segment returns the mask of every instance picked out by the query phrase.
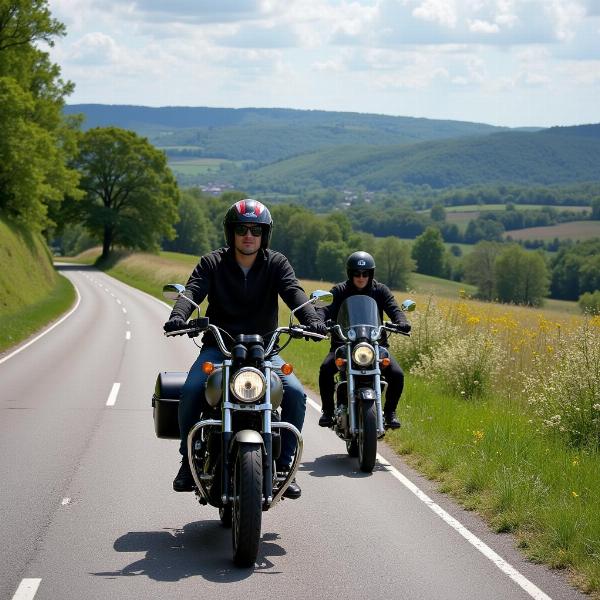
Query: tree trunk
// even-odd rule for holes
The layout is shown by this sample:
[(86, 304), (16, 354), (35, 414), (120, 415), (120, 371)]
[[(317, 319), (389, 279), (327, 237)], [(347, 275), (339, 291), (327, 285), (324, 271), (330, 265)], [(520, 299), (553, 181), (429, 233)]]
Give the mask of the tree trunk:
[(103, 246), (101, 258), (104, 260), (107, 259), (110, 253), (112, 246), (113, 232), (113, 228), (109, 225), (105, 225), (104, 227)]

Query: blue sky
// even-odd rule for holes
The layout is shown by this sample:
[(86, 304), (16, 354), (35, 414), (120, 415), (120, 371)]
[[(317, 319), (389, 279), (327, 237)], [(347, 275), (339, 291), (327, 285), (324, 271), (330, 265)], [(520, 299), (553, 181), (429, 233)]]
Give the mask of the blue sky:
[(137, 0), (49, 0), (50, 9), (67, 27), (67, 34), (51, 51), (52, 58), (61, 65), (63, 76), (77, 84), (69, 103), (135, 104), (153, 106), (277, 107), (349, 111), (472, 121), (511, 126), (548, 126), (600, 122), (600, 0)]

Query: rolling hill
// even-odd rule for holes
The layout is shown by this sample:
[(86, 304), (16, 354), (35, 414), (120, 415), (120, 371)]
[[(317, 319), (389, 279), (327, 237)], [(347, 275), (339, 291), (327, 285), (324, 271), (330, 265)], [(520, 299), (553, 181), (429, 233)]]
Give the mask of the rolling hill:
[(504, 129), (478, 123), (355, 113), (306, 110), (255, 108), (162, 107), (158, 108), (138, 106), (80, 104), (65, 106), (65, 114), (84, 114), (84, 128), (112, 125), (131, 130), (149, 138), (154, 145), (163, 149), (172, 157), (206, 157), (256, 161), (264, 164), (321, 149), (350, 145), (367, 145), (380, 146), (484, 134)]
[(435, 189), (483, 184), (549, 185), (582, 182), (600, 182), (600, 125), (554, 128), (537, 132), (502, 132), (485, 135), (385, 147), (349, 147), (324, 150), (271, 164), (249, 173), (243, 183), (250, 189), (285, 189), (291, 186), (328, 187), (363, 187), (369, 190), (397, 190), (410, 186), (428, 186)]

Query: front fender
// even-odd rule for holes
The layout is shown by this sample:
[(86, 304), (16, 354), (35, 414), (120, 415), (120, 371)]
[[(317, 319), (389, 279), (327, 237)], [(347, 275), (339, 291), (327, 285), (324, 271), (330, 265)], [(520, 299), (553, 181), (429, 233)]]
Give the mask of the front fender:
[(377, 399), (377, 396), (375, 390), (368, 388), (359, 388), (355, 393), (357, 400), (366, 401), (372, 401)]
[(261, 434), (254, 430), (245, 429), (247, 430), (242, 430), (236, 433), (230, 443), (229, 452), (231, 453), (237, 444), (242, 443), (251, 443), (260, 444), (263, 448), (264, 452), (264, 441)]

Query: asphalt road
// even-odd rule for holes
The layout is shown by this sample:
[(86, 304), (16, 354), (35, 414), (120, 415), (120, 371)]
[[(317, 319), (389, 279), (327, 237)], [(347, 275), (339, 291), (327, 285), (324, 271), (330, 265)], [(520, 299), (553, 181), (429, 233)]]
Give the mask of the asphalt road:
[(328, 430), (319, 429), (314, 402), (307, 409), (304, 458), (298, 478), (304, 493), (300, 501), (285, 500), (263, 516), (262, 543), (255, 569), (237, 569), (231, 562), (230, 531), (221, 527), (216, 509), (199, 505), (192, 494), (175, 494), (170, 486), (178, 467), (177, 441), (155, 439), (150, 399), (159, 370), (187, 370), (198, 351), (188, 338), (164, 339), (161, 326), (169, 310), (157, 300), (87, 267), (63, 267), (63, 272), (76, 285), (82, 301), (67, 319), (22, 351), (0, 363), (0, 600), (81, 600), (169, 598), (194, 599), (304, 598), (391, 599), (584, 599), (557, 574), (522, 560), (509, 537), (492, 534), (475, 516), (455, 506), (382, 446), (382, 457), (372, 476), (358, 472), (355, 459), (347, 458), (344, 445)]

